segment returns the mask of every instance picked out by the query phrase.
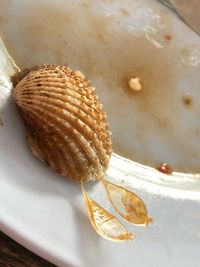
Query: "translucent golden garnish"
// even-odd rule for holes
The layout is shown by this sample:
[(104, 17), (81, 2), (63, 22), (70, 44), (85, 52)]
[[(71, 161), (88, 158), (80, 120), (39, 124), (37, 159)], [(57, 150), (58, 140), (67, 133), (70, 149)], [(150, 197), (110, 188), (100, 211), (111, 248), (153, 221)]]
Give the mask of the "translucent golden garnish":
[(90, 220), (91, 223), (96, 232), (101, 236), (107, 239), (114, 241), (120, 241), (131, 240), (133, 239), (133, 235), (127, 231), (126, 227), (118, 221), (118, 219), (107, 211), (102, 208), (102, 207), (89, 197), (86, 191), (84, 189), (83, 184), (81, 181), (81, 185), (85, 203), (87, 208)]
[(120, 216), (127, 221), (134, 224), (141, 225), (148, 225), (153, 220), (149, 217), (147, 209), (142, 199), (135, 194), (120, 186), (111, 183), (104, 180), (102, 180), (102, 182), (106, 189), (109, 200), (113, 207)]

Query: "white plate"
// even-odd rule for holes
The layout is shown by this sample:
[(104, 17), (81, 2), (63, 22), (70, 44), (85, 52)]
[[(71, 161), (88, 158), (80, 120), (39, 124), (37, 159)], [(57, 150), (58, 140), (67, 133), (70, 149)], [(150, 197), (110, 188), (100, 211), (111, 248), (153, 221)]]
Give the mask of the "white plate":
[[(177, 171), (198, 172), (200, 156), (199, 128), (200, 100), (199, 88), (200, 80), (200, 38), (185, 25), (169, 10), (156, 1), (144, 0), (108, 1), (50, 1), (0, 0), (0, 28), (2, 38), (9, 52), (21, 68), (31, 67), (41, 63), (51, 63), (68, 64), (73, 68), (82, 70), (94, 83), (107, 112), (112, 131), (115, 151), (125, 156), (129, 155), (133, 159), (156, 167), (160, 163), (166, 161)], [(199, 224), (200, 214), (200, 179), (198, 175), (176, 173), (172, 176), (167, 176), (150, 167), (146, 167), (113, 155), (107, 177), (138, 193), (144, 199), (155, 222), (147, 228), (138, 228), (134, 226), (128, 226), (135, 234), (135, 241), (125, 243), (113, 243), (99, 237), (92, 229), (85, 210), (79, 185), (70, 182), (52, 172), (31, 154), (26, 144), (24, 128), (16, 108), (9, 95), (10, 84), (8, 76), (3, 76), (5, 81), (1, 85), (1, 104), (5, 106), (2, 116), (4, 125), (0, 130), (0, 229), (20, 243), (36, 253), (60, 266), (113, 266), (117, 267), (126, 266), (150, 267), (163, 266), (199, 266), (200, 260), (199, 250), (200, 232)], [(133, 76), (140, 76), (144, 89), (137, 95), (130, 91), (125, 83)], [(11, 63), (4, 50), (1, 50), (1, 74)], [(99, 192), (100, 188), (96, 185), (94, 195), (107, 207), (107, 202)], [(191, 105), (184, 104), (184, 96), (192, 97)]]

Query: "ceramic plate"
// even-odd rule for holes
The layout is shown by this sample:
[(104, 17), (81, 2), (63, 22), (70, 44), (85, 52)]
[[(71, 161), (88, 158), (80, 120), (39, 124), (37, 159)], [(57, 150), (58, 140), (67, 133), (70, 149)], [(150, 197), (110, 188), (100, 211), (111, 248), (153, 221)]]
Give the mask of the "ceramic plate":
[[(1, 119), (3, 124), (0, 128), (0, 229), (15, 240), (36, 253), (59, 266), (83, 267), (87, 266), (122, 267), (136, 266), (140, 267), (199, 266), (200, 258), (199, 252), (200, 232), (199, 224), (200, 216), (200, 179), (199, 175), (200, 147), (200, 125), (199, 120), (200, 104), (200, 37), (193, 32), (170, 10), (157, 1), (151, 0), (102, 1), (78, 0), (74, 1), (54, 0), (44, 1), (0, 0), (0, 31), (2, 42), (0, 48), (0, 91)], [(43, 63), (51, 63), (66, 64), (85, 73), (95, 86), (107, 113), (111, 128), (114, 150), (106, 178), (135, 192), (143, 198), (154, 221), (146, 228), (127, 225), (135, 236), (134, 241), (122, 243), (113, 243), (98, 236), (91, 226), (85, 209), (79, 184), (74, 184), (51, 171), (31, 154), (26, 142), (24, 127), (11, 96), (12, 87), (10, 77), (18, 67), (22, 69)], [(90, 191), (105, 208), (110, 208), (100, 186), (97, 182)], [(141, 80), (142, 90), (136, 93), (129, 88), (128, 81), (136, 76)], [(167, 175), (158, 171), (156, 167), (165, 162), (173, 169), (173, 175)]]

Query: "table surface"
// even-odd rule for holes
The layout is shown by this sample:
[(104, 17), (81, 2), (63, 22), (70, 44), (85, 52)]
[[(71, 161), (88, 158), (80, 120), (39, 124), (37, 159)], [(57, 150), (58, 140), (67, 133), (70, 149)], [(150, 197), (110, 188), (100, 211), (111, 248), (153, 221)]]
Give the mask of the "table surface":
[(55, 265), (51, 264), (23, 247), (11, 239), (1, 232), (0, 233), (0, 266), (5, 267), (33, 267), (55, 267)]

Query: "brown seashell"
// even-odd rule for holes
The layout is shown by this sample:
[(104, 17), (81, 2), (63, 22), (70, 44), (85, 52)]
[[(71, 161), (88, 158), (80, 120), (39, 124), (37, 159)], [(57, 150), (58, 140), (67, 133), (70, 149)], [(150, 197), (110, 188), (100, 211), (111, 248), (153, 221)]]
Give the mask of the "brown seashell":
[(69, 67), (54, 65), (43, 65), (32, 70), (15, 86), (13, 95), (16, 102), (21, 111), (27, 132), (28, 141), (32, 151), (37, 157), (48, 164), (55, 171), (76, 181), (85, 181), (100, 178), (102, 178), (108, 166), (109, 160), (112, 152), (112, 148), (109, 129), (106, 116), (95, 92), (95, 88), (91, 86), (82, 73), (78, 71), (74, 72)]

